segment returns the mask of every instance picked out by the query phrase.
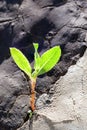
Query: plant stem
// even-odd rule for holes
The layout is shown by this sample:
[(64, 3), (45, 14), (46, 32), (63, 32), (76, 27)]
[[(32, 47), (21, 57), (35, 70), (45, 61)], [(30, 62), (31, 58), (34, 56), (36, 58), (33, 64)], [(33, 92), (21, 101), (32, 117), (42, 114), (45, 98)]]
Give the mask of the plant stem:
[(35, 109), (35, 102), (36, 94), (35, 89), (36, 83), (36, 79), (32, 80), (31, 81), (31, 93), (30, 106), (32, 111), (36, 110)]

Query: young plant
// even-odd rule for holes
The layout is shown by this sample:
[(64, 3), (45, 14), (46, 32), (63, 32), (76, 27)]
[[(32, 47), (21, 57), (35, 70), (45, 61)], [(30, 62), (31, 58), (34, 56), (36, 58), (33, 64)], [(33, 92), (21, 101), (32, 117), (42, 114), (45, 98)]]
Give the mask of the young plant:
[(10, 52), (12, 57), (19, 68), (26, 73), (30, 80), (31, 88), (31, 96), (30, 105), (32, 112), (35, 110), (35, 99), (36, 95), (35, 92), (36, 80), (38, 76), (43, 74), (47, 72), (53, 68), (59, 60), (61, 55), (61, 50), (59, 46), (56, 46), (48, 50), (40, 56), (38, 53), (38, 47), (39, 47), (38, 43), (34, 43), (33, 45), (35, 50), (34, 55), (34, 70), (33, 72), (30, 64), (28, 60), (21, 51), (16, 48), (10, 48)]

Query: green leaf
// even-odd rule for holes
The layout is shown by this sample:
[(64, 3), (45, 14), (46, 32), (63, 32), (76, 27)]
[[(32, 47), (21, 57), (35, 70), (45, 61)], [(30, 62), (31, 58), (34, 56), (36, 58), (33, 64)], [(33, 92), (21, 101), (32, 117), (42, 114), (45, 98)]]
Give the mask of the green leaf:
[(33, 44), (35, 51), (37, 51), (39, 46), (38, 43), (33, 43)]
[(14, 48), (10, 48), (10, 52), (12, 57), (19, 68), (23, 71), (29, 76), (31, 77), (31, 72), (32, 70), (29, 62), (22, 52), (18, 49)]
[(40, 66), (38, 71), (38, 75), (41, 75), (47, 72), (53, 68), (59, 60), (61, 55), (61, 50), (59, 46), (56, 46), (52, 48), (44, 53), (41, 57)]
[(40, 63), (41, 59), (39, 54), (38, 53), (38, 47), (39, 47), (38, 43), (33, 43), (34, 49), (35, 49), (34, 58), (35, 62), (34, 60), (35, 64), (34, 62), (34, 67), (35, 71), (39, 71), (38, 70), (40, 67)]

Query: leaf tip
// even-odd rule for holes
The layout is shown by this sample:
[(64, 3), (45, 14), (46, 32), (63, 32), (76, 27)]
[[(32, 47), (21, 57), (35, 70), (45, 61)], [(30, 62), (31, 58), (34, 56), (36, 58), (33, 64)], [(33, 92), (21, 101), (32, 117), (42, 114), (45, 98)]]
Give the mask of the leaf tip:
[(55, 46), (58, 51), (58, 52), (60, 55), (61, 57), (61, 47), (59, 46)]
[(11, 46), (9, 49), (11, 54), (13, 49)]
[(10, 47), (9, 49), (11, 52), (12, 48), (12, 47)]
[(38, 43), (33, 43), (34, 49), (37, 50), (39, 46)]

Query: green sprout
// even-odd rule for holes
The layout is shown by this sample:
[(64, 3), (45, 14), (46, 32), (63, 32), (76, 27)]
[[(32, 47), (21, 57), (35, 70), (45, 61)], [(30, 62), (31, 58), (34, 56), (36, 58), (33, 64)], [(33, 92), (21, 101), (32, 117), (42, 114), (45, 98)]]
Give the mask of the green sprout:
[[(61, 50), (59, 46), (56, 46), (48, 50), (40, 56), (38, 53), (38, 47), (39, 47), (38, 43), (33, 43), (34, 49), (35, 49), (34, 56), (34, 67), (32, 68), (28, 60), (20, 50), (16, 48), (10, 48), (10, 52), (13, 59), (19, 68), (25, 73), (26, 73), (30, 80), (31, 86), (31, 96), (30, 105), (32, 112), (36, 109), (35, 106), (35, 100), (36, 94), (35, 92), (36, 80), (38, 76), (43, 74), (47, 72), (53, 68), (59, 60), (61, 55)], [(35, 69), (34, 70), (34, 71), (32, 70)]]
[(33, 115), (33, 112), (30, 110), (28, 111), (29, 119), (31, 119)]

